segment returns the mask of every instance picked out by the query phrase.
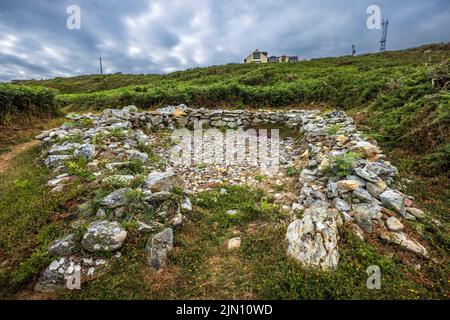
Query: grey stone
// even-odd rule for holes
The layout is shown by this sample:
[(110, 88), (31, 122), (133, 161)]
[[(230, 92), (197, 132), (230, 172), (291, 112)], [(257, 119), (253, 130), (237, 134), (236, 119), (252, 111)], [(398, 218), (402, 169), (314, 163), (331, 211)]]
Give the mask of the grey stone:
[(164, 201), (169, 199), (172, 195), (170, 192), (166, 191), (158, 191), (160, 192), (153, 193), (147, 197), (147, 201), (151, 203)]
[(75, 150), (74, 155), (76, 157), (81, 157), (87, 160), (88, 161), (92, 160), (94, 158), (96, 151), (95, 146), (91, 144), (83, 144)]
[(56, 255), (60, 256), (69, 255), (77, 252), (79, 248), (77, 243), (74, 241), (74, 237), (72, 233), (60, 239), (55, 240), (50, 246), (48, 250), (48, 254), (51, 255)]
[(393, 243), (401, 246), (407, 250), (411, 252), (415, 253), (425, 258), (429, 258), (429, 255), (426, 248), (421, 245), (420, 243), (413, 239), (408, 237), (404, 232), (383, 232), (380, 236), (382, 239), (390, 243)]
[(366, 185), (366, 189), (372, 197), (380, 199), (379, 198), (379, 196), (385, 191), (386, 187), (385, 185), (382, 185), (368, 182)]
[(184, 181), (176, 174), (172, 172), (151, 172), (147, 177), (144, 184), (144, 188), (149, 189), (155, 192), (160, 191), (170, 191), (176, 187), (184, 189)]
[(127, 150), (128, 159), (131, 160), (137, 160), (142, 162), (143, 163), (147, 162), (148, 158), (148, 155), (145, 153), (135, 150)]
[(181, 209), (188, 211), (192, 211), (192, 205), (190, 199), (186, 197), (181, 204)]
[(301, 219), (297, 219), (288, 226), (286, 237), (288, 244), (287, 254), (297, 260), (306, 267), (318, 267), (325, 270), (332, 270), (337, 267), (339, 256), (337, 245), (338, 237), (336, 218), (328, 214), (327, 210), (323, 208), (314, 208), (310, 209), (306, 209)]
[(345, 201), (339, 198), (334, 198), (333, 201), (333, 205), (338, 211), (345, 212), (349, 212), (351, 209), (350, 205)]
[(156, 271), (157, 271), (165, 267), (167, 262), (167, 257), (168, 251), (173, 248), (173, 232), (172, 228), (167, 228), (162, 231), (150, 239), (146, 246), (147, 260), (148, 264)]
[(402, 223), (396, 218), (395, 217), (391, 217), (387, 219), (386, 224), (389, 230), (394, 231), (400, 231), (404, 229), (404, 227)]
[(357, 212), (354, 214), (354, 218), (358, 225), (365, 231), (369, 233), (371, 233), (373, 229), (372, 222), (369, 215), (366, 214), (361, 212)]
[(127, 199), (126, 195), (127, 191), (132, 189), (122, 188), (117, 190), (116, 190), (104, 198), (102, 199), (101, 204), (106, 207), (111, 208), (116, 208), (122, 206), (126, 204), (128, 199)]
[(121, 228), (117, 222), (109, 222), (105, 220), (98, 220), (100, 221), (95, 221), (90, 224), (86, 233), (83, 237), (81, 244), (84, 249), (90, 252), (109, 251), (115, 251), (121, 248), (127, 236), (127, 231)]
[(373, 202), (375, 199), (371, 196), (369, 192), (362, 188), (359, 188), (353, 191), (353, 195), (357, 197), (359, 199), (363, 201), (369, 202)]
[(376, 174), (376, 175), (384, 180), (388, 178), (388, 177), (392, 177), (396, 175), (398, 171), (395, 167), (391, 165), (384, 162), (371, 162), (366, 165), (365, 168), (368, 171), (370, 171)]
[(422, 218), (426, 216), (426, 214), (421, 210), (416, 208), (408, 207), (406, 209), (407, 213), (408, 213), (417, 218)]
[(374, 173), (370, 171), (368, 171), (364, 169), (358, 168), (354, 168), (354, 171), (356, 174), (357, 175), (365, 180), (370, 182), (375, 183), (379, 182), (380, 178)]
[(72, 156), (70, 155), (51, 155), (45, 159), (44, 164), (45, 164), (47, 168), (51, 169), (59, 166), (63, 164), (64, 164), (64, 162), (72, 158)]
[(366, 216), (370, 219), (379, 219), (381, 216), (381, 206), (375, 203), (354, 203), (353, 205), (352, 203), (352, 208), (355, 213), (360, 213)]
[(392, 208), (396, 211), (402, 216), (406, 216), (405, 199), (405, 197), (398, 192), (391, 189), (389, 189), (385, 191), (379, 196), (383, 204), (387, 209), (391, 209)]

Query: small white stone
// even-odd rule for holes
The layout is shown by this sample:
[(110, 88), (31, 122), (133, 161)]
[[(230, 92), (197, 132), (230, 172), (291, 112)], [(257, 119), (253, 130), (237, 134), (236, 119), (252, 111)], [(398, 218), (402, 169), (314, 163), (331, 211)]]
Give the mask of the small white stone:
[(235, 237), (230, 239), (227, 241), (227, 247), (229, 250), (234, 249), (236, 249), (240, 247), (241, 243), (241, 238), (239, 237)]

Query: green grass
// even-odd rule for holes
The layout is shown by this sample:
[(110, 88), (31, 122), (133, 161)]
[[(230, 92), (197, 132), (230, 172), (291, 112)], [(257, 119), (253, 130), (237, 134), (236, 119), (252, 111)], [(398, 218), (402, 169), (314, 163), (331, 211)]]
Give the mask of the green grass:
[(39, 155), (39, 148), (35, 147), (19, 155), (12, 167), (0, 177), (0, 245), (1, 259), (9, 262), (0, 269), (0, 297), (17, 291), (32, 279), (38, 275), (49, 262), (49, 258), (46, 254), (46, 250), (50, 242), (64, 233), (68, 226), (61, 217), (67, 210), (65, 206), (68, 201), (79, 197), (83, 192), (83, 188), (78, 185), (74, 185), (66, 192), (59, 194), (50, 194), (50, 188), (45, 186), (49, 176), (49, 172), (45, 167), (36, 165), (35, 160)]
[(47, 88), (43, 86), (29, 86), (0, 83), (0, 124), (10, 123), (43, 116), (56, 115), (58, 110), (54, 97), (58, 91), (53, 89)]

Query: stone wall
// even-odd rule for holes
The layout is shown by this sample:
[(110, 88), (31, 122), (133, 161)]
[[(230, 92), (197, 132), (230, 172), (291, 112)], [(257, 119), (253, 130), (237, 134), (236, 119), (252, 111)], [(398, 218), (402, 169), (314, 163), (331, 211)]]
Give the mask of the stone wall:
[[(149, 157), (145, 150), (152, 148), (149, 135), (152, 130), (194, 126), (195, 121), (201, 121), (204, 127), (225, 128), (249, 127), (262, 124), (280, 124), (297, 129), (303, 134), (304, 152), (297, 155), (302, 164), (299, 180), (300, 188), (297, 200), (292, 206), (290, 223), (286, 235), (288, 243), (287, 253), (305, 266), (330, 270), (337, 269), (339, 261), (339, 230), (346, 227), (363, 241), (368, 237), (374, 237), (400, 246), (425, 258), (430, 256), (425, 247), (404, 231), (402, 220), (410, 220), (423, 217), (424, 213), (413, 206), (413, 198), (403, 194), (394, 187), (397, 169), (388, 162), (374, 141), (367, 139), (356, 127), (352, 118), (341, 111), (322, 113), (308, 110), (264, 111), (190, 109), (182, 105), (151, 111), (138, 112), (136, 107), (130, 106), (120, 109), (105, 109), (101, 115), (86, 114), (82, 115), (71, 114), (67, 116), (71, 121), (58, 128), (44, 132), (36, 138), (43, 140), (43, 162), (53, 173), (53, 177), (48, 183), (53, 192), (64, 192), (67, 185), (77, 179), (85, 179), (98, 186), (108, 186), (110, 192), (100, 199), (88, 200), (79, 206), (73, 214), (79, 219), (72, 224), (75, 231), (81, 224), (88, 227), (82, 239), (76, 239), (72, 233), (55, 241), (48, 251), (55, 259), (44, 272), (36, 287), (37, 291), (50, 291), (65, 285), (65, 280), (77, 271), (84, 276), (92, 276), (110, 263), (99, 256), (102, 251), (118, 252), (113, 258), (120, 258), (119, 251), (127, 237), (127, 232), (117, 222), (136, 220), (140, 231), (151, 234), (146, 250), (148, 262), (156, 271), (164, 267), (167, 251), (172, 248), (174, 235), (171, 227), (182, 223), (185, 214), (192, 210), (188, 192), (184, 193), (181, 199), (171, 192), (174, 187), (185, 189), (185, 181), (172, 171), (160, 169)], [(121, 169), (134, 164), (132, 173), (124, 173)], [(149, 209), (155, 213), (151, 221), (147, 219)], [(142, 166), (134, 166), (137, 160)], [(76, 163), (81, 157), (82, 163)]]

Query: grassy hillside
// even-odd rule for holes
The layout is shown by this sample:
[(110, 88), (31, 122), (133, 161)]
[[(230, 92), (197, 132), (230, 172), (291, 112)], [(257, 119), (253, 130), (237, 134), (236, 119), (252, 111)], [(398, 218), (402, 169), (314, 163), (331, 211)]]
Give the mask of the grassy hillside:
[(407, 166), (422, 173), (435, 175), (449, 172), (450, 154), (450, 95), (448, 91), (450, 75), (450, 43), (423, 46), (419, 48), (351, 57), (326, 58), (296, 63), (247, 65), (241, 64), (232, 64), (187, 70), (164, 75), (128, 75), (118, 74), (101, 76), (95, 75), (39, 81), (26, 81), (18, 83), (30, 85), (41, 85), (59, 90), (56, 100), (60, 106), (73, 110), (100, 109), (131, 104), (146, 108), (169, 104), (185, 103), (194, 107), (211, 107), (226, 106), (242, 108), (247, 107), (294, 107), (306, 104), (325, 104), (334, 108), (345, 109), (356, 118), (362, 128), (380, 142), (389, 150), (398, 149), (409, 159)]
[(6, 84), (0, 84), (0, 125), (31, 118), (57, 114), (57, 106), (55, 102), (55, 96), (58, 92), (58, 91), (41, 86), (29, 86)]

